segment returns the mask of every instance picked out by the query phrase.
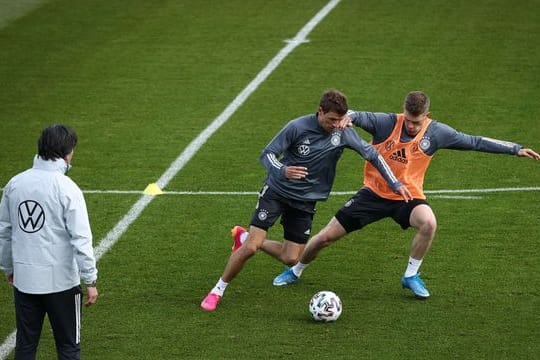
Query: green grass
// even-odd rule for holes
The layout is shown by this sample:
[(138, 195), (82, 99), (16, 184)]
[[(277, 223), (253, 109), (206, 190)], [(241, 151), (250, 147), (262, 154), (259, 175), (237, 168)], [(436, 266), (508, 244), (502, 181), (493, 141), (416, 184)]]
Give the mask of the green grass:
[[(199, 302), (220, 276), (230, 251), (229, 228), (236, 223), (247, 225), (257, 197), (163, 195), (156, 198), (99, 263), (99, 305), (84, 310), (82, 351), (84, 359), (309, 359), (314, 358), (419, 359), (533, 359), (540, 353), (540, 258), (539, 191), (479, 194), (480, 199), (430, 199), (438, 220), (438, 235), (421, 269), (433, 298), (417, 302), (398, 284), (405, 267), (412, 235), (387, 219), (350, 235), (328, 249), (307, 269), (299, 285), (276, 289), (270, 282), (284, 267), (262, 253), (253, 258), (229, 288), (217, 312), (200, 312)], [(155, 182), (193, 139), (210, 124), (267, 63), (326, 2), (282, 0), (224, 1), (58, 1), (51, 1), (0, 30), (0, 134), (0, 186), (30, 165), (39, 131), (51, 122), (66, 122), (76, 129), (80, 138), (70, 175), (83, 189), (143, 190), (148, 183)], [(397, 112), (407, 91), (421, 88), (432, 96), (432, 116), (468, 133), (515, 141), (540, 150), (540, 128), (535, 121), (540, 111), (540, 20), (540, 1), (417, 2), (343, 0), (309, 36), (310, 42), (298, 47), (164, 189), (171, 191), (258, 191), (265, 174), (257, 159), (262, 148), (289, 119), (314, 111), (321, 92), (335, 86), (349, 95), (351, 109)], [(436, 154), (426, 178), (426, 190), (539, 186), (539, 164), (527, 159), (471, 152), (443, 151)], [(138, 199), (138, 195), (86, 194), (96, 245)], [(311, 295), (324, 288), (335, 291), (345, 304), (342, 316), (334, 325), (311, 322), (307, 308)], [(355, 154), (346, 153), (339, 165), (334, 191), (351, 191), (361, 186), (363, 162)], [(0, 339), (1, 343), (15, 327), (11, 288), (0, 281)], [(348, 197), (334, 196), (319, 205), (313, 231), (320, 230)], [(56, 358), (50, 327), (45, 325), (38, 358)], [(269, 232), (274, 239), (282, 236), (278, 225)]]

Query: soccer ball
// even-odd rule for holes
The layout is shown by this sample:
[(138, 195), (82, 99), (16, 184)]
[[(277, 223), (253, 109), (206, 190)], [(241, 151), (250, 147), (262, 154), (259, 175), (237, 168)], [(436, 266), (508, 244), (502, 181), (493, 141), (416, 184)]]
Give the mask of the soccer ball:
[(340, 299), (334, 292), (328, 291), (320, 291), (315, 294), (311, 299), (309, 305), (309, 310), (311, 314), (313, 319), (317, 321), (328, 322), (332, 322), (337, 320), (341, 314), (342, 310), (342, 303)]

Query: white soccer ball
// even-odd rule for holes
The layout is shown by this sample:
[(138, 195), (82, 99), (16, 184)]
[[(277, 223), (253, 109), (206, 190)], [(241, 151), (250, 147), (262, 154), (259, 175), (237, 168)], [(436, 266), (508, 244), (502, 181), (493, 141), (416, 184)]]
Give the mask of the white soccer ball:
[(309, 310), (311, 314), (313, 319), (317, 321), (328, 322), (332, 322), (338, 319), (342, 312), (342, 303), (340, 299), (334, 292), (330, 291), (320, 291), (315, 294), (311, 299), (309, 305)]

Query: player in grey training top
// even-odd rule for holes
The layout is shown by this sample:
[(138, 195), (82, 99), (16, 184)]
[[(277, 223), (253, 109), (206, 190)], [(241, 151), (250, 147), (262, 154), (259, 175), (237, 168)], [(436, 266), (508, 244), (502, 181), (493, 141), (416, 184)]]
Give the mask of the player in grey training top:
[(381, 219), (390, 217), (404, 229), (412, 226), (416, 231), (412, 241), (408, 265), (401, 281), (402, 287), (409, 289), (417, 297), (425, 299), (431, 296), (419, 275), (419, 268), (433, 240), (437, 225), (435, 216), (426, 199), (423, 189), (424, 177), (434, 153), (441, 148), (480, 151), (492, 153), (504, 153), (540, 160), (540, 155), (532, 150), (513, 143), (460, 133), (449, 126), (430, 119), (429, 107), (430, 103), (428, 96), (421, 91), (413, 91), (406, 96), (402, 114), (390, 114), (366, 112), (353, 112), (348, 115), (352, 123), (363, 128), (373, 136), (372, 144), (387, 162), (396, 176), (401, 179), (414, 198), (412, 201), (404, 202), (387, 189), (385, 182), (374, 168), (366, 163), (364, 173), (364, 186), (343, 206), (323, 229), (309, 241), (298, 263), (275, 278), (274, 285), (280, 286), (296, 282), (307, 265), (316, 258), (320, 250), (349, 233)]
[[(334, 180), (337, 163), (345, 148), (353, 149), (370, 162), (379, 170), (393, 191), (402, 185), (391, 171), (386, 163), (373, 147), (358, 136), (355, 130), (351, 128), (340, 129), (336, 128), (330, 132), (319, 125), (317, 114), (311, 114), (291, 121), (283, 128), (265, 148), (260, 158), (268, 173), (266, 184), (282, 197), (298, 200), (318, 201), (327, 199)], [(307, 176), (302, 179), (288, 179), (285, 175), (285, 168), (291, 165), (307, 167)], [(277, 158), (282, 154), (282, 159)]]
[[(370, 162), (387, 184), (387, 189), (406, 201), (412, 198), (409, 190), (397, 180), (385, 162), (371, 146), (359, 138), (354, 129), (347, 128), (340, 130), (347, 111), (346, 96), (335, 90), (330, 90), (323, 94), (316, 114), (304, 116), (289, 122), (266, 147), (261, 156), (261, 161), (267, 169), (268, 174), (251, 220), (249, 234), (244, 228), (237, 226), (233, 228), (233, 237), (235, 241), (232, 254), (222, 275), (214, 287), (202, 301), (201, 308), (206, 311), (215, 310), (228, 284), (241, 270), (246, 262), (260, 249), (286, 264), (294, 264), (302, 252), (310, 234), (316, 201), (327, 199), (334, 180), (336, 164), (346, 147), (353, 149)], [(266, 240), (267, 231), (276, 222), (280, 217), (284, 232), (284, 242)]]

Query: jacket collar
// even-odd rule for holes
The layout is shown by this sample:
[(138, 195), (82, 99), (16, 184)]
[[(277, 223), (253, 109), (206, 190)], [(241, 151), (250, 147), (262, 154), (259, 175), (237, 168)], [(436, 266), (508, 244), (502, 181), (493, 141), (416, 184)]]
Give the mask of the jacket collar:
[(33, 168), (48, 171), (59, 171), (65, 175), (71, 166), (67, 164), (64, 159), (60, 158), (53, 160), (45, 160), (36, 155), (33, 162)]

